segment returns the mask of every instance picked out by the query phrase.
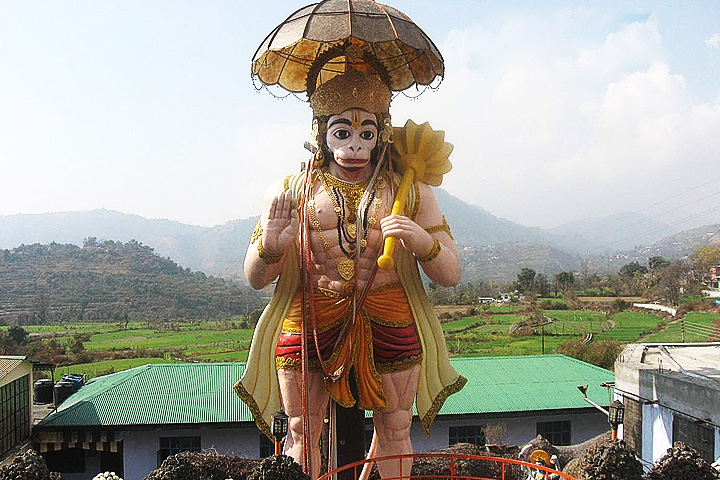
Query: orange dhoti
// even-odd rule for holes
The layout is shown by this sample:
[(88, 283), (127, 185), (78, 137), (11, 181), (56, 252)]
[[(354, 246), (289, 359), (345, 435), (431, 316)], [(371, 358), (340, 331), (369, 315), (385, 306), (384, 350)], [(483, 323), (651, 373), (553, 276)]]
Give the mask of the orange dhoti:
[[(365, 410), (384, 409), (387, 405), (382, 386), (381, 374), (406, 370), (422, 362), (422, 347), (405, 291), (398, 285), (389, 285), (370, 290), (361, 310), (338, 345), (338, 337), (344, 325), (352, 316), (352, 298), (328, 289), (316, 288), (313, 295), (316, 320), (317, 341), (325, 371), (333, 373), (345, 364), (337, 380), (326, 379), (326, 388), (331, 398), (344, 407), (355, 406), (356, 400), (351, 391), (348, 374), (353, 366), (359, 406)], [(302, 293), (298, 292), (294, 296), (276, 346), (276, 368), (301, 370), (301, 343)], [(316, 345), (312, 333), (312, 323), (307, 321), (307, 333), (308, 355), (310, 361), (309, 370), (320, 370)]]

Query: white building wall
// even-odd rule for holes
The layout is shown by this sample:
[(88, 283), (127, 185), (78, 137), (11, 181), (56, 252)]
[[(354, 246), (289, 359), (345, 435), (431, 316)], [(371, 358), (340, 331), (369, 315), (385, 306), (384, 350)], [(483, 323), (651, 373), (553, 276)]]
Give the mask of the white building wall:
[(643, 446), (642, 459), (650, 462), (654, 462), (664, 455), (667, 451), (667, 449), (672, 447), (672, 436), (673, 414), (671, 410), (658, 405), (650, 404), (643, 405), (642, 421), (643, 435)]
[(480, 417), (444, 420), (440, 416), (432, 426), (430, 436), (426, 436), (419, 421), (415, 421), (411, 429), (412, 440), (415, 451), (420, 452), (435, 450), (448, 447), (449, 439), (449, 428), (458, 426), (505, 424), (507, 433), (504, 442), (509, 445), (523, 445), (537, 436), (537, 423), (542, 422), (570, 420), (571, 424), (571, 444), (581, 443), (609, 430), (609, 426), (606, 416), (598, 411), (579, 414), (567, 414), (540, 416), (538, 415), (518, 417), (484, 418)]
[[(200, 436), (202, 450), (214, 448), (218, 453), (231, 454), (254, 458), (259, 457), (259, 440), (260, 432), (253, 425), (249, 428), (189, 429), (144, 431), (125, 431), (118, 436), (123, 439), (124, 459), (124, 480), (141, 480), (157, 467), (157, 455), (160, 437), (185, 436)], [(449, 441), (449, 429), (454, 426), (475, 425), (506, 424), (507, 429), (506, 444), (513, 445), (523, 444), (536, 437), (536, 423), (541, 422), (567, 420), (571, 421), (571, 443), (580, 443), (607, 431), (609, 427), (606, 417), (598, 411), (589, 413), (497, 418), (468, 418), (449, 420), (443, 420), (441, 416), (432, 426), (430, 437), (426, 436), (419, 421), (414, 421), (411, 430), (411, 435), (415, 451), (422, 452), (446, 448)], [(68, 478), (68, 480), (89, 480), (91, 477)]]
[(140, 431), (130, 431), (122, 432), (119, 436), (123, 439), (124, 461), (124, 480), (142, 480), (153, 470), (157, 468), (157, 452), (159, 448), (159, 437), (188, 436), (201, 436), (201, 450), (215, 449), (220, 454), (232, 454), (247, 457), (255, 458), (259, 457), (259, 438), (260, 432), (254, 426), (250, 428), (186, 429), (170, 430)]

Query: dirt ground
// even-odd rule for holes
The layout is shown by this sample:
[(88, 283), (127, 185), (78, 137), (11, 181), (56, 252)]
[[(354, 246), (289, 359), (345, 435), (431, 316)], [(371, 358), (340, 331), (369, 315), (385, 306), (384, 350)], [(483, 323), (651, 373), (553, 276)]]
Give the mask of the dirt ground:
[(646, 303), (650, 301), (649, 299), (641, 297), (595, 297), (579, 296), (578, 300), (582, 302), (613, 302), (616, 300), (623, 300), (629, 302)]

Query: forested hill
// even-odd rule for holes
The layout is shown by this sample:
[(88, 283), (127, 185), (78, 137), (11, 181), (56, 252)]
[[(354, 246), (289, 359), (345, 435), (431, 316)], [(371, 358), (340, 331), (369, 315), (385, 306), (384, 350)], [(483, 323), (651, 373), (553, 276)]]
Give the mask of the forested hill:
[(259, 295), (248, 288), (185, 269), (169, 259), (160, 257), (149, 247), (134, 241), (125, 243), (110, 241), (97, 242), (94, 238), (88, 238), (82, 247), (70, 244), (25, 245), (9, 250), (0, 250), (0, 320), (13, 321), (88, 320), (115, 319), (219, 318), (246, 313), (264, 304)]

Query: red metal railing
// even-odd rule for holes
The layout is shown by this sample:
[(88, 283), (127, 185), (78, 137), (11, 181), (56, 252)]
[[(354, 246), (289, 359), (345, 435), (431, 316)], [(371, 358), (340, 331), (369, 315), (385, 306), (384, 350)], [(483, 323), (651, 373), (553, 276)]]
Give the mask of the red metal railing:
[[(321, 476), (317, 480), (332, 480), (334, 476), (342, 472), (353, 471), (353, 478), (358, 478), (365, 464), (370, 464), (380, 461), (388, 461), (397, 460), (399, 467), (400, 475), (395, 477), (389, 477), (383, 480), (407, 480), (426, 479), (461, 480), (507, 480), (508, 466), (515, 465), (536, 470), (544, 473), (544, 480), (549, 480), (552, 473), (565, 480), (578, 480), (573, 477), (548, 467), (513, 459), (486, 456), (462, 454), (428, 453), (411, 454), (372, 458), (363, 460), (349, 464)], [(447, 459), (448, 463), (445, 467), (449, 471), (430, 474), (414, 475), (403, 472), (402, 459), (441, 458)], [(499, 464), (500, 477), (481, 477), (458, 473), (457, 460), (471, 460)]]

